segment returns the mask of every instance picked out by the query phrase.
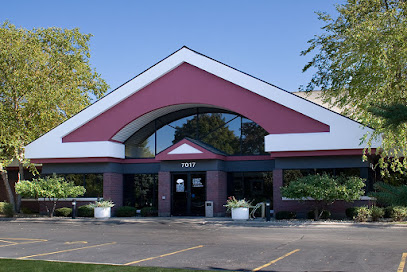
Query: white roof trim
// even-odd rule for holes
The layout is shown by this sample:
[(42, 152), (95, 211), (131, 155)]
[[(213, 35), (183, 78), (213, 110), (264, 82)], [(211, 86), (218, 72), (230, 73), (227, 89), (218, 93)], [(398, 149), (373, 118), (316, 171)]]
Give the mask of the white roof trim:
[[(360, 148), (359, 143), (366, 131), (373, 131), (368, 128), (362, 129), (360, 124), (347, 118), (280, 89), (276, 87), (193, 51), (184, 47), (136, 77), (52, 130), (27, 146), (26, 151), (26, 157), (30, 159), (43, 158), (90, 157), (109, 157), (124, 158), (124, 146), (118, 143), (102, 142), (92, 143), (88, 142), (80, 143), (62, 143), (62, 138), (78, 128), (119, 103), (162, 76), (176, 68), (185, 62), (260, 95), (330, 126), (331, 131), (318, 138), (311, 138), (316, 140), (331, 141), (331, 144), (324, 144), (316, 142), (317, 150), (326, 149), (343, 149)], [(314, 145), (309, 143), (308, 134), (298, 136), (289, 134), (270, 135), (266, 137), (266, 151), (289, 150), (293, 143), (288, 140), (295, 141), (295, 150), (315, 150)], [(105, 145), (99, 150), (94, 149), (99, 145)], [(344, 141), (347, 135), (351, 135)], [(55, 148), (55, 152), (49, 150)], [(48, 144), (52, 142), (52, 147)]]
[(183, 144), (173, 150), (167, 153), (171, 155), (186, 154), (199, 154), (203, 153), (203, 152), (199, 150), (194, 147), (193, 147), (186, 143)]

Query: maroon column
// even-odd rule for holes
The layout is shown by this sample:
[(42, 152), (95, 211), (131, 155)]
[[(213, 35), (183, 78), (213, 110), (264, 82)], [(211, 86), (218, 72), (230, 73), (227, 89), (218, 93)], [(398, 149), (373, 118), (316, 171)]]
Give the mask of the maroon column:
[(227, 173), (222, 171), (207, 171), (206, 181), (207, 183), (207, 198), (206, 196), (207, 201), (213, 201), (214, 216), (225, 216), (226, 208), (222, 205), (226, 204), (227, 196)]
[(276, 212), (281, 211), (283, 207), (282, 198), (280, 187), (284, 186), (283, 185), (283, 170), (281, 169), (274, 169), (273, 172), (273, 206), (274, 214), (276, 214)]
[(171, 214), (171, 173), (169, 172), (159, 172), (158, 175), (158, 215), (161, 216), (170, 216)]
[(104, 173), (103, 176), (103, 198), (106, 200), (112, 200), (115, 204), (114, 208), (113, 209), (120, 207), (123, 205), (123, 176), (122, 174), (114, 173)]

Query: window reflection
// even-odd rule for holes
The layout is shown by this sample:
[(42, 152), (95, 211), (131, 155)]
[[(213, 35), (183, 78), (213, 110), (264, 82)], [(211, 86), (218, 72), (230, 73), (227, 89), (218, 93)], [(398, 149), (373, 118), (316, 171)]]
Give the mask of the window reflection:
[(140, 209), (147, 207), (158, 207), (158, 201), (157, 197), (158, 193), (158, 174), (125, 174), (123, 182), (123, 189), (124, 205), (128, 206), (132, 206)]
[(80, 186), (84, 186), (86, 190), (86, 191), (83, 197), (103, 197), (103, 175), (101, 174), (67, 174), (69, 175), (64, 175), (67, 181), (75, 182), (74, 183), (75, 185)]
[(228, 177), (230, 186), (228, 186), (228, 195), (232, 195), (239, 199), (245, 198), (246, 200), (253, 201), (254, 204), (268, 200), (272, 200), (273, 194), (273, 177), (272, 172), (237, 172), (239, 173), (233, 172), (235, 173), (229, 173)]
[(264, 151), (264, 138), (268, 133), (264, 129), (254, 122), (238, 114), (224, 110), (209, 108), (192, 108), (171, 113), (161, 117), (148, 124), (134, 134), (125, 142), (126, 152), (126, 158), (150, 158), (161, 152), (172, 145), (187, 137), (200, 141), (219, 150), (228, 155), (254, 155), (267, 154)]

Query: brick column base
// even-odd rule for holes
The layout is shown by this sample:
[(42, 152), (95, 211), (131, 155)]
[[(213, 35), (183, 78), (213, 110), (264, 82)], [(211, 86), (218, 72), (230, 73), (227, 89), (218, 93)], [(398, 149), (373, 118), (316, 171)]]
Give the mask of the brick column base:
[(158, 216), (162, 216), (162, 217), (171, 215), (171, 173), (169, 172), (159, 172), (158, 175)]
[(123, 176), (122, 174), (114, 173), (104, 173), (103, 176), (103, 198), (106, 200), (111, 200), (113, 201), (115, 205), (112, 210), (113, 211), (119, 207), (123, 206)]
[(213, 201), (214, 216), (218, 217), (225, 216), (226, 212), (226, 208), (222, 205), (226, 204), (227, 196), (227, 173), (222, 171), (207, 171), (206, 181), (207, 183), (207, 195), (206, 197), (207, 201)]
[(281, 211), (283, 207), (282, 198), (280, 187), (284, 186), (283, 185), (283, 170), (281, 169), (274, 169), (273, 172), (273, 206), (274, 214), (275, 216), (276, 212)]

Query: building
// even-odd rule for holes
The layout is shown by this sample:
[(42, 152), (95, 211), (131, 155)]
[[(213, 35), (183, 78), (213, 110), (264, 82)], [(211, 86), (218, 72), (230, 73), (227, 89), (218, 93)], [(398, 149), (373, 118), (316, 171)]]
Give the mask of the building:
[[(281, 198), (280, 188), (290, 175), (301, 175), (313, 172), (356, 174), (369, 180), (369, 164), (361, 159), (363, 148), (359, 143), (364, 134), (372, 130), (344, 116), (210, 58), (188, 48), (183, 47), (30, 144), (26, 148), (26, 157), (42, 165), (42, 174), (66, 174), (80, 184), (86, 183), (88, 197), (102, 196), (106, 199), (111, 199), (118, 205), (152, 206), (157, 207), (159, 216), (182, 215), (204, 215), (204, 201), (213, 201), (214, 216), (225, 216), (225, 210), (223, 206), (230, 195), (260, 201), (268, 199), (272, 201), (274, 211), (289, 210), (304, 212), (308, 205)], [(332, 208), (339, 213), (345, 209), (342, 202)]]

